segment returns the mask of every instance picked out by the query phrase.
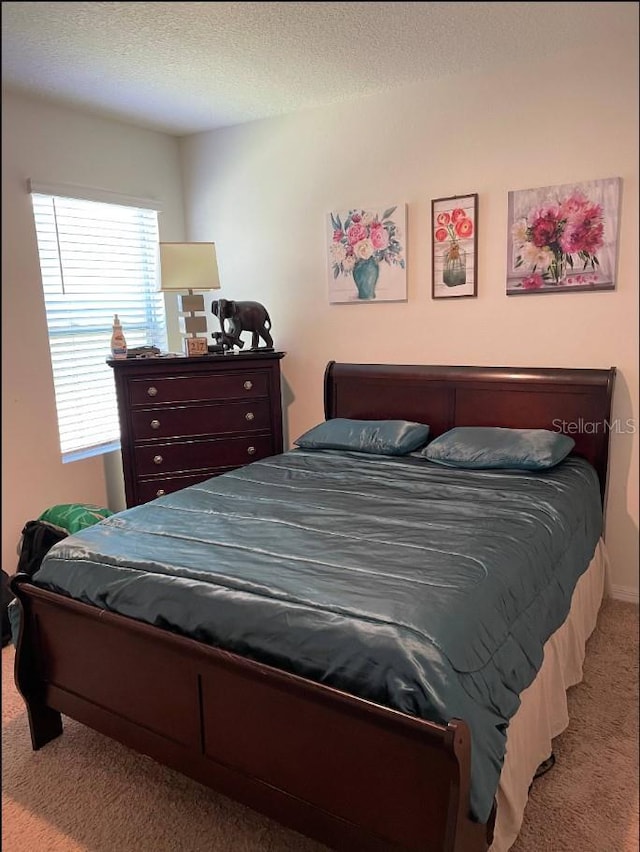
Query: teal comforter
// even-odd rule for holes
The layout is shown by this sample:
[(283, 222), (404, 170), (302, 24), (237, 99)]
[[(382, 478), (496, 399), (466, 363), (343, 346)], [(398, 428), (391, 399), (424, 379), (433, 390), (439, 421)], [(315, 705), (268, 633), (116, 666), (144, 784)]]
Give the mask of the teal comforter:
[(519, 706), (519, 694), (533, 679), (542, 662), (544, 643), (566, 618), (575, 584), (590, 562), (603, 526), (597, 474), (587, 462), (572, 457), (548, 472), (458, 471), (412, 457), (396, 458), (335, 451), (292, 450), (120, 513), (53, 546), (33, 580), (36, 584), (93, 604), (218, 646), (419, 717), (443, 723), (456, 716), (468, 722), (472, 738), (472, 813), (482, 823), (489, 817), (502, 766), (508, 722)]

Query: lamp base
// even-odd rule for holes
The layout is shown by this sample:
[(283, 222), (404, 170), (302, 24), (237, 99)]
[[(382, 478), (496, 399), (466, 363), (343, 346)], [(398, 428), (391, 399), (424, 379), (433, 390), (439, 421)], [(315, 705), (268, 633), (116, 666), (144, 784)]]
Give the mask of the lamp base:
[(184, 339), (184, 348), (185, 354), (189, 357), (208, 355), (208, 343), (206, 338), (202, 337), (189, 337)]

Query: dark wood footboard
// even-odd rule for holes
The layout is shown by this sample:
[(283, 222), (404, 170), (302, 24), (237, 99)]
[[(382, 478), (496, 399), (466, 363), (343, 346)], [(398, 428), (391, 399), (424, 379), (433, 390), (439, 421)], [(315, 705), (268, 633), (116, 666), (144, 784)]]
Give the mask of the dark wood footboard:
[(297, 830), (340, 850), (416, 850), (437, 852), (480, 852), (490, 845), (492, 825), (480, 825), (469, 819), (470, 737), (465, 723), (455, 720), (446, 727), (421, 720), (151, 626), (89, 606), (34, 586), (26, 575), (17, 575), (11, 584), (22, 610), (22, 626), (16, 654), (16, 683), (27, 705), (33, 748), (40, 748), (62, 732), (61, 714), (69, 716)]

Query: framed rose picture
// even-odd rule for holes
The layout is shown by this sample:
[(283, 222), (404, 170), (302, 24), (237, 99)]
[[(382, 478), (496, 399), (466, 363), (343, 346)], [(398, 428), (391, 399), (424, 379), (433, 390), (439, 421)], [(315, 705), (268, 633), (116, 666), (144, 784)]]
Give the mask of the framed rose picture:
[(612, 178), (508, 192), (507, 272), (506, 295), (541, 293), (610, 290), (615, 289), (621, 178)]
[(327, 218), (329, 300), (331, 304), (344, 303), (358, 304), (388, 301), (406, 301), (407, 295), (405, 242), (406, 228), (406, 203), (392, 203), (376, 208), (353, 207), (330, 212)]
[(478, 193), (461, 196), (454, 196), (432, 200), (432, 295), (433, 299), (477, 296), (477, 245)]

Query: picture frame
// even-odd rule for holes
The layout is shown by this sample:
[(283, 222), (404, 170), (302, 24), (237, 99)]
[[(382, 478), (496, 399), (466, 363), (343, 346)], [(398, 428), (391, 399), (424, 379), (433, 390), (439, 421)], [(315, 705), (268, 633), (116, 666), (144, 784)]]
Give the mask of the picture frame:
[(507, 269), (506, 295), (515, 295), (612, 290), (616, 287), (621, 188), (621, 177), (513, 191), (508, 192)]
[(431, 200), (432, 278), (432, 299), (477, 297), (477, 263), (478, 193), (471, 193), (464, 195), (457, 195)]
[(190, 337), (184, 338), (184, 349), (186, 357), (199, 357), (208, 355), (208, 345), (207, 338), (195, 336), (196, 337)]
[(407, 300), (406, 241), (407, 204), (398, 202), (372, 207), (356, 206), (332, 210), (326, 217), (328, 294), (330, 304), (358, 304)]

